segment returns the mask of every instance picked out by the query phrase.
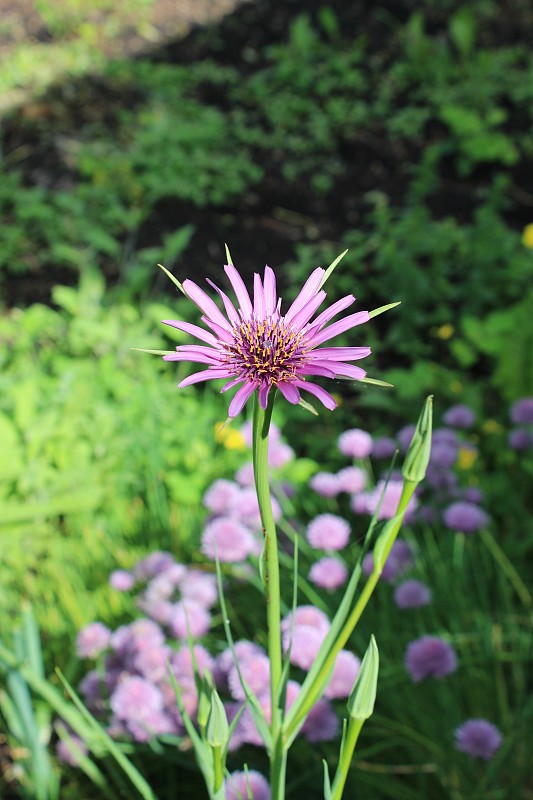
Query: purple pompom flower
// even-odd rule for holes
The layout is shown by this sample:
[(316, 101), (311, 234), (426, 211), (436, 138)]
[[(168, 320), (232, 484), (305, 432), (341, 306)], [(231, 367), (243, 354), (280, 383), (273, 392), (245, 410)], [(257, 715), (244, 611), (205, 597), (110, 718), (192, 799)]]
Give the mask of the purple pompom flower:
[(482, 759), (487, 761), (491, 759), (502, 744), (502, 736), (498, 728), (491, 723), (483, 719), (470, 719), (465, 722), (455, 730), (455, 745), (457, 749), (473, 757)]
[(76, 644), (77, 646), (77, 653), (80, 658), (96, 658), (104, 651), (108, 648), (111, 640), (111, 631), (102, 623), (98, 622), (94, 622), (81, 629), (77, 636)]
[[(387, 483), (383, 480), (378, 481), (374, 489), (370, 492), (354, 497), (352, 503), (352, 510), (359, 514), (363, 510), (369, 514), (374, 514), (379, 506), (378, 519), (391, 519), (397, 512), (399, 503), (403, 490), (403, 482), (399, 480), (390, 479)], [(409, 502), (405, 514), (405, 519), (407, 522), (419, 504), (418, 498), (414, 495)]]
[(373, 457), (377, 459), (385, 459), (390, 458), (393, 456), (396, 449), (396, 443), (392, 438), (383, 436), (385, 437), (380, 437), (375, 440), (372, 453)]
[(88, 748), (83, 740), (69, 729), (68, 732), (70, 741), (60, 739), (57, 743), (56, 748), (56, 755), (61, 762), (73, 767), (78, 767), (80, 762), (80, 757), (88, 755)]
[(417, 683), (429, 677), (441, 678), (454, 672), (457, 667), (457, 658), (454, 648), (441, 638), (434, 636), (424, 636), (408, 644), (405, 656), (405, 665), (413, 682)]
[(445, 424), (455, 428), (466, 429), (471, 428), (475, 421), (475, 416), (473, 410), (469, 407), (463, 404), (458, 404), (449, 408), (443, 416), (443, 420)]
[(228, 673), (228, 683), (231, 695), (234, 699), (244, 701), (246, 698), (245, 692), (240, 680), (239, 671), (243, 678), (252, 691), (258, 696), (262, 695), (269, 690), (270, 680), (270, 661), (265, 653), (251, 654), (247, 658), (238, 660), (239, 670), (234, 664)]
[(269, 443), (268, 460), (269, 466), (275, 469), (283, 466), (294, 459), (294, 450), (286, 443), (279, 441), (272, 441)]
[(337, 736), (339, 729), (339, 720), (338, 716), (329, 702), (325, 699), (321, 699), (312, 707), (302, 727), (302, 732), (310, 742), (329, 741), (333, 739)]
[(533, 448), (533, 433), (527, 429), (517, 428), (510, 431), (507, 439), (509, 447), (515, 450), (520, 451), (528, 450)]
[(109, 583), (112, 588), (118, 591), (125, 592), (131, 590), (135, 583), (135, 579), (131, 572), (124, 570), (114, 570), (110, 576)]
[(239, 272), (231, 264), (224, 267), (237, 299), (237, 309), (225, 293), (209, 281), (221, 298), (224, 306), (225, 315), (207, 294), (191, 280), (183, 281), (183, 292), (202, 310), (202, 319), (209, 330), (186, 322), (169, 320), (163, 322), (200, 340), (203, 344), (179, 345), (174, 353), (163, 356), (164, 360), (196, 362), (207, 366), (205, 370), (193, 374), (180, 382), (179, 387), (214, 379), (228, 379), (222, 392), (240, 386), (229, 406), (229, 417), (237, 416), (251, 395), (257, 391), (261, 408), (267, 408), (269, 390), (276, 387), (289, 403), (298, 404), (302, 390), (311, 393), (331, 411), (337, 406), (334, 398), (320, 386), (308, 380), (309, 376), (340, 377), (361, 380), (367, 375), (363, 369), (348, 363), (370, 355), (369, 347), (320, 347), (324, 342), (369, 320), (369, 314), (366, 310), (350, 315), (328, 326), (331, 319), (352, 304), (356, 298), (349, 294), (313, 318), (327, 295), (321, 288), (326, 272), (321, 268), (315, 269), (284, 316), (280, 313), (281, 301), (277, 298), (275, 274), (269, 266), (265, 267), (263, 282), (258, 274), (254, 275), (253, 304)]
[(445, 525), (450, 529), (468, 534), (473, 533), (486, 526), (489, 521), (489, 517), (485, 511), (477, 505), (463, 501), (458, 501), (450, 505), (444, 512), (443, 517)]
[(134, 570), (134, 575), (136, 580), (146, 580), (154, 577), (175, 563), (174, 557), (170, 553), (162, 551), (155, 551), (136, 563)]
[(351, 458), (363, 459), (369, 456), (373, 448), (373, 441), (371, 435), (365, 431), (360, 429), (351, 429), (341, 434), (338, 441), (339, 450), (344, 455)]
[(311, 568), (309, 574), (309, 578), (313, 583), (321, 588), (329, 590), (334, 590), (345, 584), (348, 577), (348, 570), (344, 563), (338, 559), (333, 557), (325, 557), (316, 562)]
[[(389, 583), (394, 582), (396, 578), (402, 574), (414, 564), (413, 548), (405, 541), (398, 538), (393, 544), (381, 573), (381, 579)], [(362, 572), (368, 577), (373, 571), (374, 567), (372, 551), (364, 557), (362, 564)]]
[(405, 609), (418, 608), (427, 605), (431, 602), (431, 590), (423, 583), (417, 580), (412, 579), (404, 582), (396, 587), (394, 594), (394, 599), (398, 608)]
[(307, 527), (307, 539), (313, 548), (327, 550), (339, 550), (344, 548), (348, 543), (350, 535), (350, 527), (347, 521), (342, 518), (332, 514), (321, 514), (314, 518)]
[(351, 494), (356, 494), (365, 488), (367, 481), (367, 474), (364, 469), (355, 466), (351, 466), (341, 469), (337, 474), (337, 478), (342, 491)]
[(255, 551), (255, 539), (247, 528), (232, 517), (219, 517), (212, 520), (203, 531), (201, 548), (203, 553), (210, 559), (214, 561), (218, 555), (219, 561), (227, 563), (242, 561)]
[(250, 797), (254, 800), (270, 800), (271, 794), (269, 785), (266, 779), (258, 772), (251, 769), (246, 771), (235, 771), (226, 779), (225, 790), (225, 796), (226, 800), (246, 800)]
[(360, 659), (350, 652), (342, 649), (338, 654), (335, 663), (332, 675), (324, 693), (324, 696), (329, 699), (342, 698), (348, 697), (351, 693), (361, 665)]
[(398, 432), (397, 436), (399, 443), (401, 452), (406, 453), (408, 449), (414, 434), (416, 427), (414, 424), (410, 424), (405, 426)]
[(228, 513), (236, 505), (240, 491), (239, 486), (231, 481), (223, 479), (216, 479), (206, 492), (203, 498), (203, 502), (206, 508), (214, 514), (220, 515)]
[(511, 406), (510, 413), (511, 422), (521, 425), (533, 424), (533, 397), (526, 397), (518, 400)]
[(337, 496), (342, 490), (342, 488), (337, 475), (326, 472), (319, 472), (310, 478), (310, 486), (315, 492), (323, 497), (329, 498)]
[(199, 638), (203, 636), (208, 632), (211, 622), (211, 617), (208, 611), (204, 607), (193, 601), (189, 600), (184, 600), (174, 604), (172, 616), (168, 624), (173, 634), (180, 639), (187, 639), (190, 634), (194, 638)]

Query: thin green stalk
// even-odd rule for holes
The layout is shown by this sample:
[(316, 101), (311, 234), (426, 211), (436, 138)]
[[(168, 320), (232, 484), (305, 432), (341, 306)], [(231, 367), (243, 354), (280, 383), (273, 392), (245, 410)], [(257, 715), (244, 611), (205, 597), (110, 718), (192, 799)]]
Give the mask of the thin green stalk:
[(263, 571), (263, 579), (266, 595), (268, 638), (268, 650), (270, 665), (271, 725), (272, 748), (270, 754), (270, 776), (272, 800), (283, 800), (285, 793), (285, 778), (286, 756), (282, 740), (282, 711), (279, 706), (282, 675), (282, 663), (279, 559), (275, 523), (272, 511), (268, 469), (268, 439), (275, 394), (272, 391), (266, 411), (262, 409), (256, 393), (254, 400), (253, 427), (253, 462), (255, 483), (264, 536)]
[(482, 530), (480, 533), (481, 540), (508, 579), (523, 604), (526, 608), (530, 609), (533, 604), (533, 599), (527, 587), (518, 572), (505, 553), (490, 533), (486, 530)]
[(332, 800), (341, 800), (356, 744), (361, 730), (365, 720), (350, 718), (345, 738), (341, 752), (338, 766), (332, 788)]

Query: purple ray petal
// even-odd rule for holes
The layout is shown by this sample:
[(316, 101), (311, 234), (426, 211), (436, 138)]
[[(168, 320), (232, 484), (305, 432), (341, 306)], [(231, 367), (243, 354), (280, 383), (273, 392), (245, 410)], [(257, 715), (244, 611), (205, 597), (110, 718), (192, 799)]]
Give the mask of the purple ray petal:
[(233, 265), (225, 265), (224, 268), (229, 279), (236, 296), (244, 319), (249, 319), (252, 315), (253, 309), (248, 292), (240, 275)]
[(236, 417), (240, 412), (248, 399), (258, 386), (257, 382), (246, 382), (236, 393), (231, 402), (228, 411), (228, 417)]
[(193, 324), (181, 321), (167, 320), (162, 320), (163, 324), (165, 324), (187, 333), (213, 346), (218, 346), (218, 340), (209, 332)]
[(313, 336), (312, 342), (314, 346), (316, 346), (327, 340), (332, 338), (356, 326), (369, 321), (370, 317), (368, 311), (362, 311), (357, 313), (350, 315), (326, 328)]
[(353, 304), (355, 297), (350, 294), (333, 303), (330, 307), (324, 310), (313, 322), (313, 327), (317, 326), (319, 328), (326, 324), (331, 319), (343, 310)]
[(336, 408), (337, 404), (332, 395), (316, 384), (298, 380), (293, 383), (303, 390), (312, 394), (320, 400), (324, 406), (330, 410), (334, 410)]
[(298, 368), (298, 374), (303, 375), (313, 375), (331, 378), (335, 378), (335, 372), (327, 368), (322, 362), (309, 361), (303, 366)]
[(260, 275), (254, 272), (254, 312), (257, 319), (264, 320), (266, 315), (266, 308), (265, 297)]
[(179, 389), (190, 385), (205, 381), (223, 378), (231, 376), (231, 371), (221, 368), (220, 369), (211, 367), (200, 372), (194, 373), (183, 380), (178, 384)]
[(206, 316), (215, 321), (225, 329), (231, 330), (231, 325), (210, 297), (199, 287), (192, 281), (188, 279), (183, 282), (183, 288), (187, 295), (201, 310)]
[(236, 309), (230, 299), (214, 282), (207, 278), (207, 282), (212, 286), (222, 299), (226, 313), (230, 322), (234, 325), (240, 325), (241, 320)]
[(216, 358), (200, 353), (186, 353), (179, 352), (163, 356), (163, 360), (168, 361), (190, 361), (196, 363), (201, 363), (211, 365), (220, 365), (223, 363), (220, 358)]
[(264, 410), (267, 408), (269, 391), (270, 391), (270, 384), (263, 382), (260, 387), (258, 392), (259, 400), (262, 409)]
[(358, 360), (366, 357), (371, 354), (371, 349), (368, 347), (331, 347), (329, 348), (322, 348), (312, 351), (312, 356), (314, 360), (331, 359), (337, 361), (345, 361)]
[(297, 404), (300, 400), (300, 394), (296, 386), (296, 382), (290, 382), (292, 383), (282, 381), (277, 385), (280, 391), (288, 402), (292, 404)]
[[(231, 333), (222, 327), (212, 320), (202, 315), (201, 320), (205, 324), (224, 342), (230, 344), (234, 342), (234, 337), (233, 330)], [(220, 345), (220, 341), (218, 344)]]
[(321, 268), (316, 268), (306, 282), (284, 317), (286, 322), (290, 322), (293, 318), (316, 293), (319, 289), (325, 271)]
[(276, 291), (276, 281), (274, 272), (269, 266), (265, 266), (264, 275), (264, 289), (266, 312), (266, 316), (272, 316), (276, 309), (277, 300)]
[(247, 379), (243, 378), (245, 377), (238, 376), (240, 377), (235, 378), (224, 385), (220, 391), (223, 393), (233, 388)]
[(356, 380), (362, 380), (366, 375), (366, 371), (361, 368), (360, 367), (342, 362), (337, 362), (333, 360), (329, 360), (324, 362), (327, 367), (331, 368), (337, 376), (352, 378)]
[(293, 318), (291, 322), (291, 326), (293, 330), (300, 330), (304, 327), (320, 305), (321, 305), (326, 296), (326, 291), (321, 290), (307, 303), (300, 310)]

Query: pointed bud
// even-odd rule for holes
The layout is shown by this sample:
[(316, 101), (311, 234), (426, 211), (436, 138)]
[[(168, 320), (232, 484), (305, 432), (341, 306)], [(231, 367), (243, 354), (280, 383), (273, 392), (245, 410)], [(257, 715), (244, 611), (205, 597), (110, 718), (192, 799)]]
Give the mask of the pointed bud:
[(205, 730), (207, 724), (211, 706), (208, 693), (209, 689), (204, 686), (199, 694), (197, 712), (197, 721), (201, 731)]
[(432, 404), (433, 396), (431, 395), (426, 398), (425, 403), (419, 418), (412, 440), (405, 458), (402, 473), (405, 480), (415, 483), (419, 483), (425, 477), (426, 471), (429, 461), (431, 449), (432, 425)]
[(364, 657), (350, 697), (347, 705), (350, 716), (356, 720), (366, 720), (373, 714), (377, 688), (377, 682), (379, 667), (379, 653), (375, 638), (372, 634), (370, 642)]
[(223, 704), (216, 690), (213, 690), (211, 694), (211, 705), (207, 722), (206, 737), (207, 743), (212, 747), (225, 747), (228, 737), (229, 726), (225, 709)]

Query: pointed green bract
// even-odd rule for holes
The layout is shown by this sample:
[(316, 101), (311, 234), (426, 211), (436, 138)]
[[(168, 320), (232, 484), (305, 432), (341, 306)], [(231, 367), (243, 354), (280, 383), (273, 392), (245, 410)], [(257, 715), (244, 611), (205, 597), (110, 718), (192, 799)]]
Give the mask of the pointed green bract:
[(228, 265), (232, 265), (233, 267), (233, 262), (231, 256), (228, 245), (226, 243), (225, 245), (225, 250), (227, 262)]
[(402, 470), (403, 477), (408, 481), (418, 483), (424, 479), (429, 461), (431, 450), (432, 428), (432, 406), (433, 396), (431, 395), (426, 398), (424, 406), (421, 413), (410, 445), (405, 458)]
[(401, 301), (397, 301), (383, 306), (373, 310), (369, 312), (369, 318), (373, 318), (391, 309), (396, 307), (401, 304)]
[(181, 283), (174, 277), (170, 271), (166, 269), (163, 265), (159, 264), (158, 265), (165, 273), (178, 289), (182, 294), (186, 295), (185, 291)]
[(219, 696), (215, 688), (211, 694), (211, 702), (206, 731), (206, 741), (212, 747), (226, 747), (229, 727), (225, 709)]
[(341, 253), (332, 263), (327, 269), (324, 275), (320, 284), (319, 289), (323, 289), (322, 288), (333, 272), (336, 267), (349, 250), (347, 249)]
[(330, 778), (329, 773), (328, 766), (327, 762), (323, 759), (324, 775), (324, 785), (323, 790), (324, 796), (324, 800), (332, 800), (332, 794)]
[(359, 381), (368, 384), (378, 386), (384, 388), (393, 388), (393, 384), (377, 379), (374, 379), (366, 376)]
[(379, 668), (379, 653), (376, 641), (372, 634), (369, 645), (366, 651), (350, 697), (347, 705), (351, 718), (358, 720), (366, 720), (373, 714), (377, 690), (377, 683)]
[(153, 349), (135, 348), (131, 348), (129, 349), (137, 351), (162, 356), (167, 355), (175, 353), (175, 351), (157, 350)]
[(308, 402), (302, 398), (301, 397), (297, 405), (301, 406), (303, 408), (311, 413), (315, 416), (318, 416), (318, 413), (314, 407)]

